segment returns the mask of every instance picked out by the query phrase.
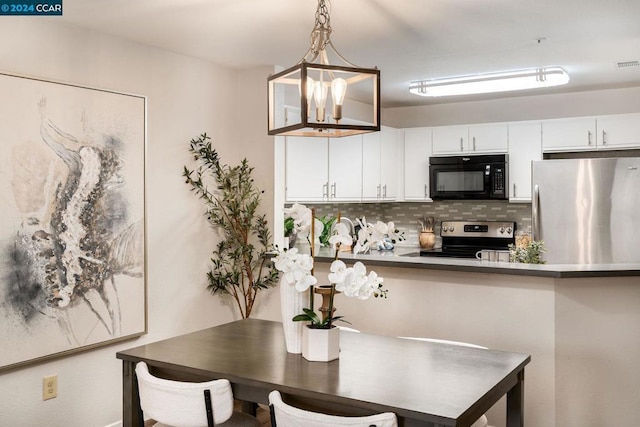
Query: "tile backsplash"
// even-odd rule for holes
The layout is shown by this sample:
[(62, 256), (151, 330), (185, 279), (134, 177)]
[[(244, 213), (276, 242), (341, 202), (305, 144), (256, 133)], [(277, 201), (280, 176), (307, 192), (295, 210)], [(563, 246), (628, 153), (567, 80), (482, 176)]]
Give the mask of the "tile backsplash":
[(441, 220), (474, 220), (478, 221), (491, 220), (503, 220), (517, 222), (517, 230), (528, 230), (531, 225), (531, 203), (509, 203), (505, 201), (497, 201), (483, 200), (481, 201), (438, 201), (426, 203), (403, 202), (383, 203), (365, 203), (355, 204), (351, 203), (337, 204), (306, 204), (307, 207), (315, 208), (317, 216), (331, 215), (335, 216), (339, 211), (342, 216), (352, 220), (365, 216), (367, 221), (371, 223), (379, 220), (385, 222), (393, 221), (398, 229), (405, 232), (406, 241), (401, 244), (418, 245), (419, 221), (423, 216), (433, 216), (436, 221), (435, 232), (439, 237)]

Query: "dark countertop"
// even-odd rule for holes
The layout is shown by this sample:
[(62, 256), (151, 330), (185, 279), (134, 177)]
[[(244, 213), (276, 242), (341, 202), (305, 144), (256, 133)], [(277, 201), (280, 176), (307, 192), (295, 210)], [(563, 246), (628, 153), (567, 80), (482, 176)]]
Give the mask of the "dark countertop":
[[(422, 257), (418, 255), (419, 249), (415, 247), (407, 247), (398, 246), (392, 251), (373, 251), (369, 254), (354, 254), (350, 252), (340, 252), (339, 258), (349, 265), (360, 260), (368, 266), (375, 266), (397, 268), (411, 268), (492, 274), (519, 275), (559, 278), (603, 277), (640, 276), (640, 263), (626, 264), (529, 264), (483, 261), (472, 259), (432, 257)], [(320, 248), (317, 252), (315, 258), (316, 262), (333, 262), (335, 250), (328, 248)]]

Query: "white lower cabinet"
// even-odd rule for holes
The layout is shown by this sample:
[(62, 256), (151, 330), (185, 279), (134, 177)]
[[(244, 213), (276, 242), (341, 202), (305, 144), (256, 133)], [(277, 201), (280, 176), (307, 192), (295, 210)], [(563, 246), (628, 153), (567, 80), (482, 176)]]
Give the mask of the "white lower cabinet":
[(429, 193), (429, 159), (432, 149), (432, 128), (412, 128), (404, 130), (404, 199), (408, 201), (431, 201)]
[(508, 154), (509, 170), (509, 200), (512, 202), (531, 202), (532, 188), (531, 176), (532, 166), (532, 161), (542, 160), (542, 124), (539, 122), (516, 122), (509, 125), (509, 150)]

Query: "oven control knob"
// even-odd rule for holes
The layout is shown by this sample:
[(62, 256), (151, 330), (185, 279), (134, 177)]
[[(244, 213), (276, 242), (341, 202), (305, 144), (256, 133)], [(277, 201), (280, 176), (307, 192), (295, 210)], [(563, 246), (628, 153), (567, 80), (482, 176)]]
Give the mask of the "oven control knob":
[(501, 226), (499, 229), (500, 234), (503, 234), (505, 232), (505, 228)]
[(512, 233), (512, 229), (511, 227), (507, 227), (506, 231), (507, 231), (508, 234), (511, 234)]

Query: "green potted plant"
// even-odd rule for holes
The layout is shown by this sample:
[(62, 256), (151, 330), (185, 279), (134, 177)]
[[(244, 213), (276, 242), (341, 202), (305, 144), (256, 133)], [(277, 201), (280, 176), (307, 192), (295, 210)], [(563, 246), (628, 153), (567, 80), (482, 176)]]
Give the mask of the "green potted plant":
[(511, 244), (508, 246), (510, 255), (510, 262), (519, 263), (542, 264), (546, 264), (542, 257), (542, 256), (545, 251), (544, 242), (523, 238), (516, 244)]
[(250, 317), (259, 292), (275, 285), (278, 277), (278, 272), (268, 258), (271, 238), (265, 215), (257, 214), (262, 191), (256, 188), (252, 176), (253, 169), (244, 158), (239, 165), (231, 166), (222, 163), (216, 150), (212, 148), (210, 137), (203, 133), (199, 138), (191, 140), (189, 150), (198, 164), (197, 168), (192, 170), (185, 166), (183, 172), (186, 182), (205, 205), (205, 215), (212, 226), (219, 234), (221, 238), (211, 256), (212, 268), (207, 272), (208, 290), (213, 294), (229, 295), (235, 302), (242, 318)]

